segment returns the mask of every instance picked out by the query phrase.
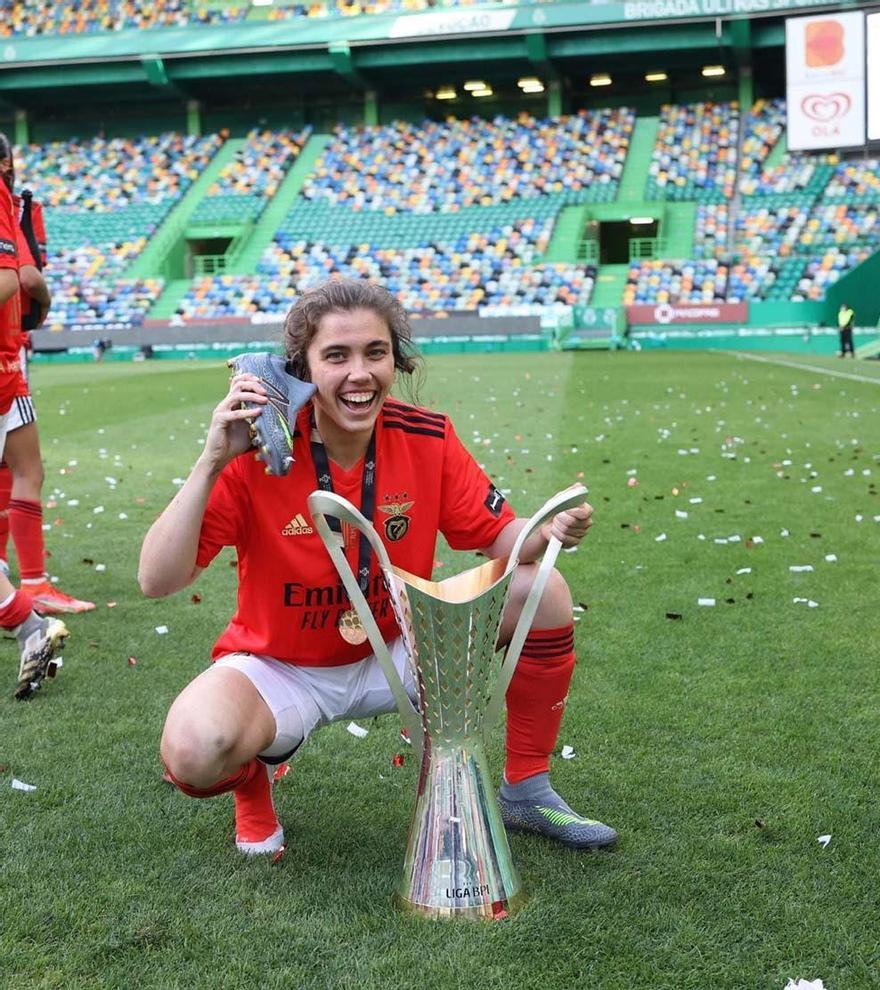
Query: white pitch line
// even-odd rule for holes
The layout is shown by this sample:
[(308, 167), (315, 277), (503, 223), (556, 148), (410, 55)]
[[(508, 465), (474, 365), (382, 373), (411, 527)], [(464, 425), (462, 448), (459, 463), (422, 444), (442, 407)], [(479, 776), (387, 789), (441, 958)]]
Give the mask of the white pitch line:
[(726, 354), (740, 358), (787, 367), (808, 372), (862, 382), (880, 384), (880, 377), (865, 376), (802, 364), (795, 362), (778, 359), (772, 359), (742, 352), (730, 351), (725, 351)]

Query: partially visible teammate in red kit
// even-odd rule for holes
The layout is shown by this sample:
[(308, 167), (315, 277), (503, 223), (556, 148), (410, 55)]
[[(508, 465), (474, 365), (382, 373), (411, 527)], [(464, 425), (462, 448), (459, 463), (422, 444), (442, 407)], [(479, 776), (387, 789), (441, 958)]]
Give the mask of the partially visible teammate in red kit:
[[(245, 853), (266, 853), (279, 849), (284, 835), (275, 813), (269, 780), (272, 766), (287, 759), (315, 729), (336, 720), (370, 716), (395, 710), (391, 691), (365, 638), (353, 634), (350, 609), (334, 566), (310, 519), (306, 498), (317, 487), (344, 495), (372, 519), (394, 565), (429, 579), (439, 532), (455, 550), (481, 550), (491, 558), (507, 557), (524, 525), (457, 437), (447, 416), (389, 398), (395, 375), (414, 371), (407, 314), (387, 291), (364, 281), (334, 280), (303, 294), (286, 317), (284, 343), (290, 372), (318, 387), (313, 399), (298, 413), (293, 443), (294, 465), (287, 476), (270, 478), (252, 456), (247, 422), (262, 416), (269, 392), (287, 394), (286, 374), (263, 377), (239, 370), (212, 416), (205, 447), (187, 481), (146, 535), (138, 579), (152, 598), (173, 593), (191, 583), (225, 545), (236, 546), (239, 565), (238, 609), (212, 650), (215, 663), (182, 690), (169, 711), (160, 748), (170, 780), (192, 797), (234, 792), (237, 845)], [(618, 836), (612, 828), (574, 812), (549, 783), (549, 757), (555, 747), (575, 661), (571, 594), (561, 574), (553, 571), (507, 695), (507, 758), (499, 803), (507, 828), (534, 832), (575, 849), (611, 846)], [(403, 676), (404, 648), (374, 556), (354, 537), (347, 548), (365, 582), (367, 598)], [(592, 509), (587, 503), (559, 513), (525, 542), (519, 559), (532, 562), (542, 555), (551, 536), (575, 547), (590, 529)], [(524, 564), (514, 576), (499, 638), (507, 644), (533, 578), (534, 565)]]
[[(0, 570), (9, 571), (6, 561), (8, 537), (11, 533), (17, 554), (21, 587), (32, 599), (36, 608), (43, 614), (77, 613), (94, 609), (94, 604), (66, 594), (51, 583), (45, 570), (45, 553), (41, 493), (44, 476), (35, 408), (30, 393), (26, 367), (29, 331), (41, 325), (48, 314), (51, 297), (42, 272), (46, 262), (46, 238), (42, 209), (28, 191), (18, 197), (13, 194), (18, 226), (19, 278), (21, 289), (22, 344), (20, 350), (21, 374), (14, 401), (8, 416), (6, 444), (0, 470)], [(0, 147), (0, 172), (12, 193), (15, 179), (14, 159)]]
[[(13, 178), (11, 146), (5, 134), (0, 134), (0, 163), (9, 162), (8, 166), (0, 164), (0, 274), (0, 453), (5, 443), (7, 418), (20, 384), (21, 371), (19, 354), (21, 327), (21, 309), (18, 246), (18, 223), (12, 193)], [(20, 658), (15, 696), (21, 700), (29, 699), (41, 685), (45, 677), (54, 671), (53, 661), (67, 636), (66, 627), (59, 620), (38, 615), (33, 609), (31, 597), (26, 593), (13, 587), (6, 575), (0, 572), (0, 627), (14, 632), (19, 640)]]

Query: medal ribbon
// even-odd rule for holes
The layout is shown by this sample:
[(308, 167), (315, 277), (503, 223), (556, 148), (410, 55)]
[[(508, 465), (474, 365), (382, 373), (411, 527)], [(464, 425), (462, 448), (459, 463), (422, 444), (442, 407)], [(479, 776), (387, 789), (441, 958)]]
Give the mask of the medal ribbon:
[[(360, 511), (372, 525), (374, 515), (376, 464), (376, 440), (374, 427), (365, 456), (362, 478)], [(310, 446), (318, 484), (323, 491), (334, 492), (329, 462), (324, 444), (315, 439), (315, 420), (312, 412), (311, 428), (313, 432)], [(360, 533), (357, 570), (356, 574), (360, 588), (366, 598), (368, 593), (370, 568), (372, 550), (369, 540), (364, 533)], [(332, 530), (342, 535), (341, 522), (332, 516), (326, 520)]]

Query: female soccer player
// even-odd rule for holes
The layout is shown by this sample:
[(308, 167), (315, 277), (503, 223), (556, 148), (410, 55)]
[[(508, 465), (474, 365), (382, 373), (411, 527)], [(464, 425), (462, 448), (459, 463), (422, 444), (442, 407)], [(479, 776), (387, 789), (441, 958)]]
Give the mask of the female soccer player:
[[(0, 133), (0, 455), (4, 446), (9, 412), (18, 389), (21, 376), (19, 356), (21, 317), (17, 221), (15, 206), (12, 195), (11, 146), (5, 135)], [(58, 620), (39, 617), (33, 610), (31, 597), (13, 587), (5, 573), (0, 572), (0, 628), (16, 632), (19, 644), (20, 660), (15, 696), (21, 700), (29, 699), (41, 685), (45, 677), (55, 672), (54, 660), (67, 635), (66, 627)]]
[[(0, 570), (9, 575), (6, 559), (8, 537), (11, 532), (17, 555), (22, 590), (30, 596), (36, 608), (43, 614), (74, 613), (95, 609), (92, 602), (80, 600), (66, 594), (50, 582), (46, 573), (41, 493), (44, 477), (36, 415), (26, 372), (26, 333), (44, 322), (52, 299), (42, 273), (45, 262), (45, 232), (40, 205), (26, 192), (21, 199), (13, 195), (16, 211), (22, 341), (19, 351), (20, 374), (13, 404), (8, 412), (6, 442), (3, 458), (0, 462)], [(10, 192), (14, 193), (15, 171), (12, 149), (3, 137), (0, 141), (0, 175)]]
[[(274, 413), (268, 396), (287, 393), (285, 381), (238, 370), (213, 414), (203, 451), (185, 484), (145, 536), (138, 577), (145, 595), (170, 595), (191, 583), (224, 545), (236, 546), (239, 564), (238, 609), (212, 650), (215, 663), (191, 682), (170, 706), (160, 748), (169, 778), (186, 794), (200, 798), (234, 791), (237, 847), (247, 853), (272, 852), (284, 842), (271, 797), (270, 768), (290, 757), (314, 729), (330, 722), (394, 711), (392, 694), (361, 630), (354, 626), (336, 571), (309, 517), (306, 497), (316, 488), (333, 489), (359, 507), (380, 533), (393, 564), (430, 579), (438, 532), (457, 550), (481, 550), (491, 558), (507, 556), (523, 525), (458, 439), (446, 416), (389, 398), (396, 373), (410, 375), (414, 369), (407, 315), (388, 292), (365, 281), (335, 280), (303, 294), (287, 314), (284, 343), (290, 372), (318, 387), (314, 397), (298, 412), (293, 442), (294, 467), (283, 477), (272, 477), (250, 456), (249, 426)], [(551, 787), (548, 774), (574, 664), (571, 596), (562, 576), (553, 571), (507, 696), (507, 761), (499, 800), (507, 827), (536, 832), (577, 849), (611, 845), (618, 837), (612, 828), (576, 814)], [(377, 565), (353, 537), (347, 550), (359, 569), (369, 567), (368, 600), (402, 674), (405, 654)], [(533, 561), (542, 554), (552, 533), (567, 547), (578, 545), (591, 524), (591, 507), (586, 504), (557, 514), (524, 546), (520, 560)], [(509, 639), (531, 583), (528, 564), (515, 575), (500, 637)]]

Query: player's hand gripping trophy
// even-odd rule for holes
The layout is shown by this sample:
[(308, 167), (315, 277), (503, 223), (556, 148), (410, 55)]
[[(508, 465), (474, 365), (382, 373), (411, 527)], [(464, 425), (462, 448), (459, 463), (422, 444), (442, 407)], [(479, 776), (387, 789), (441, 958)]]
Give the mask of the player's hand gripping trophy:
[[(526, 900), (513, 863), (485, 755), (485, 739), (499, 713), (523, 645), (561, 545), (556, 538), (550, 540), (505, 654), (497, 653), (498, 634), (513, 575), (524, 543), (551, 515), (582, 503), (587, 491), (579, 485), (554, 496), (525, 524), (507, 560), (496, 559), (438, 583), (422, 579), (392, 565), (383, 543), (365, 517), (347, 500), (331, 492), (315, 491), (308, 499), (313, 520), (334, 562), (356, 614), (354, 618), (368, 639), (389, 683), (403, 721), (421, 761), (417, 799), (407, 847), (403, 877), (396, 898), (400, 906), (429, 917), (499, 918), (509, 915)], [(356, 528), (368, 538), (380, 564), (404, 641), (417, 695), (414, 704), (408, 696), (362, 590), (345, 556), (336, 520)]]

